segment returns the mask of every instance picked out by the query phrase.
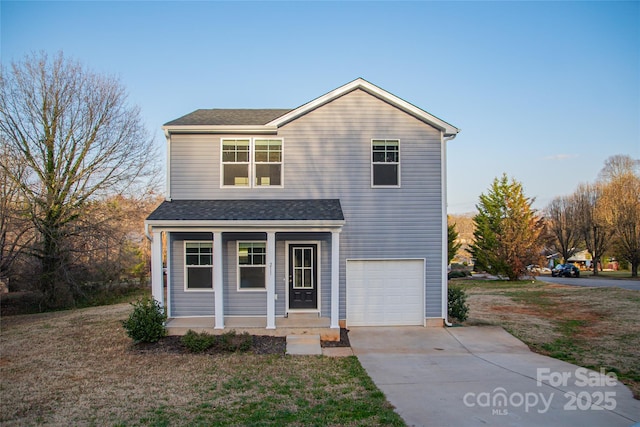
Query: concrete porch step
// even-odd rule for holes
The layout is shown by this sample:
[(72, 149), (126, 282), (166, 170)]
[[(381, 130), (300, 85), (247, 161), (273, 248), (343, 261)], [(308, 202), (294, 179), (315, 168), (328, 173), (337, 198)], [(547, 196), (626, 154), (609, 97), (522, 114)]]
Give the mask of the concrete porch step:
[(320, 335), (286, 335), (286, 354), (291, 355), (322, 355), (322, 350), (320, 342)]

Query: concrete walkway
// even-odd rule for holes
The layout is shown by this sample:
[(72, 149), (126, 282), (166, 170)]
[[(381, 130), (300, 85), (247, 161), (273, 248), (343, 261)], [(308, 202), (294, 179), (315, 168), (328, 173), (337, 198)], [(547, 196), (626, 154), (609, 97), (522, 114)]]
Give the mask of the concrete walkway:
[(640, 421), (640, 401), (634, 400), (629, 389), (608, 376), (532, 352), (520, 341), (498, 327), (424, 328), (420, 327), (358, 328), (350, 328), (349, 337), (353, 351), (376, 384), (409, 426), (463, 427), (468, 426), (585, 426), (628, 427)]

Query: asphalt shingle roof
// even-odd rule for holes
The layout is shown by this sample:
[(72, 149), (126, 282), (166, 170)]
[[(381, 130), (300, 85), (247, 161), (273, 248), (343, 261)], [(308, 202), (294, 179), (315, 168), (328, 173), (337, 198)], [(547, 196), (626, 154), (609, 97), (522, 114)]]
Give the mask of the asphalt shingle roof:
[(147, 220), (182, 220), (186, 221), (211, 220), (223, 221), (232, 220), (258, 221), (262, 220), (267, 221), (279, 220), (336, 221), (345, 220), (339, 199), (306, 199), (286, 200), (276, 199), (274, 200), (179, 200), (165, 201), (154, 211), (150, 214)]
[(213, 126), (234, 125), (264, 125), (281, 116), (291, 111), (291, 109), (200, 109), (179, 118), (166, 123), (165, 126), (194, 125), (209, 125)]

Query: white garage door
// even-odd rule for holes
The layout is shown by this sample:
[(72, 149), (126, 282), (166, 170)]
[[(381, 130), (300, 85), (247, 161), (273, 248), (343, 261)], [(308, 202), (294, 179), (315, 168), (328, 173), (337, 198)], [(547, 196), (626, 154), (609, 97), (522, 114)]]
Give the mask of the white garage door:
[(379, 326), (424, 325), (424, 260), (348, 260), (346, 269), (347, 289), (347, 326)]

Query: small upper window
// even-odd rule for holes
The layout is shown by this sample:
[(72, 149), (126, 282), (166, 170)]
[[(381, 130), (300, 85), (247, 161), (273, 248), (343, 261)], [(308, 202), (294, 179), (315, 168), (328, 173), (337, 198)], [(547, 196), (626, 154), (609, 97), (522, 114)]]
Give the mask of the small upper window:
[(237, 186), (248, 187), (250, 183), (249, 179), (250, 155), (250, 139), (227, 139), (222, 140), (223, 186)]
[(266, 288), (265, 276), (266, 256), (266, 242), (238, 242), (238, 260), (239, 290), (257, 290)]
[(282, 182), (282, 140), (266, 139), (256, 139), (254, 143), (255, 179), (255, 186), (280, 186)]
[(212, 242), (185, 242), (185, 289), (190, 290), (213, 290), (213, 265)]
[(400, 166), (399, 145), (399, 140), (372, 140), (372, 186), (400, 186), (399, 173)]

